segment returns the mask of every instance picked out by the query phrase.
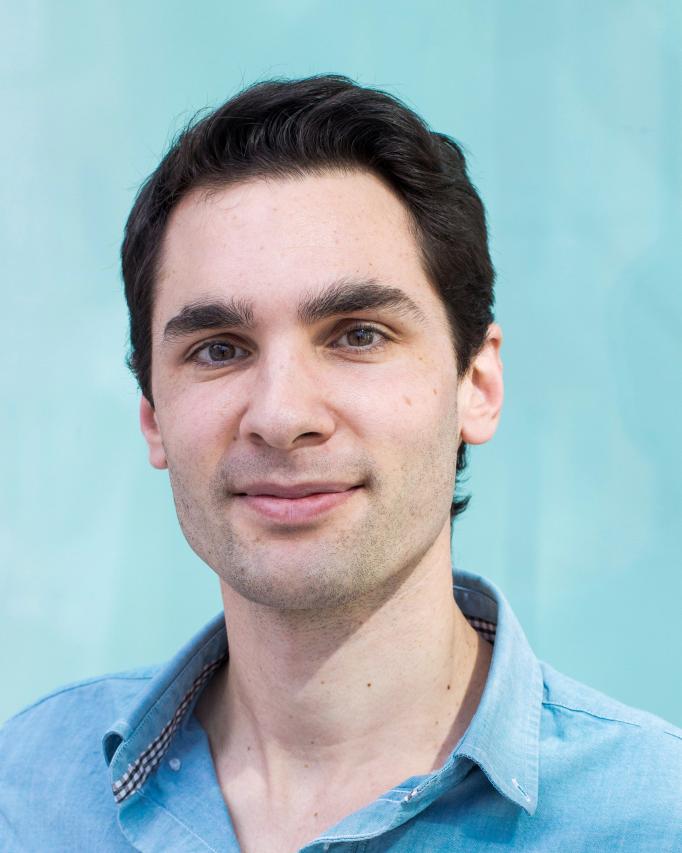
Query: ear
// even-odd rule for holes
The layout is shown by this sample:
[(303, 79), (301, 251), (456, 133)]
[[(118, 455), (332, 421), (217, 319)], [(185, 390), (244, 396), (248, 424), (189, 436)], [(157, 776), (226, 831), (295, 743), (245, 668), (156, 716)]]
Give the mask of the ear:
[(149, 452), (149, 461), (152, 466), (158, 469), (163, 469), (167, 468), (167, 460), (156, 415), (154, 408), (148, 399), (143, 395), (140, 402), (140, 426), (147, 443)]
[(483, 346), (474, 359), (466, 376), (460, 384), (459, 415), (459, 426), (462, 440), (469, 444), (481, 444), (489, 440), (495, 433), (499, 420), (503, 399), (502, 363), (500, 357), (500, 349), (502, 341), (502, 332), (499, 326), (494, 323), (489, 326)]

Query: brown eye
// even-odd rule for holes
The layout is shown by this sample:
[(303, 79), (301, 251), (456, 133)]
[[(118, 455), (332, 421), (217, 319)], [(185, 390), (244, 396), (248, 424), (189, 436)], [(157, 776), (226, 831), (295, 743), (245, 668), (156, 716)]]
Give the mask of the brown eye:
[(234, 361), (240, 360), (243, 356), (237, 355), (238, 351), (246, 352), (243, 348), (224, 341), (213, 341), (205, 344), (193, 353), (191, 360), (202, 366), (208, 367), (228, 364)]
[[(338, 340), (342, 347), (363, 351), (372, 351), (385, 345), (388, 339), (386, 335), (380, 330), (372, 326), (362, 325), (347, 330)], [(345, 344), (344, 339), (347, 341)]]
[(359, 329), (354, 329), (347, 333), (349, 342), (352, 346), (366, 346), (371, 344), (375, 334), (374, 330), (363, 328), (357, 328)]
[(206, 351), (210, 359), (214, 361), (220, 361), (227, 360), (234, 355), (235, 348), (229, 344), (219, 343), (212, 343), (207, 346)]

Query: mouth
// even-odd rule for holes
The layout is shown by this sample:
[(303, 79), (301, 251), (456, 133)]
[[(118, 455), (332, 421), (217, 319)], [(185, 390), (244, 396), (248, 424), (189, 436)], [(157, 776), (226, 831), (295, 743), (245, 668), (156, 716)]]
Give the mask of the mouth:
[(238, 496), (267, 496), (292, 499), (307, 497), (314, 494), (335, 493), (344, 492), (360, 484), (337, 481), (320, 482), (309, 481), (292, 484), (280, 484), (264, 481), (259, 481), (251, 484), (242, 491), (234, 493)]
[(308, 523), (314, 521), (351, 500), (364, 487), (361, 485), (345, 486), (337, 490), (332, 490), (326, 485), (314, 487), (325, 491), (311, 491), (312, 487), (291, 487), (287, 489), (277, 489), (277, 491), (294, 491), (305, 492), (296, 496), (284, 496), (280, 494), (271, 494), (264, 491), (257, 493), (234, 493), (236, 501), (255, 514), (272, 521), (292, 525)]

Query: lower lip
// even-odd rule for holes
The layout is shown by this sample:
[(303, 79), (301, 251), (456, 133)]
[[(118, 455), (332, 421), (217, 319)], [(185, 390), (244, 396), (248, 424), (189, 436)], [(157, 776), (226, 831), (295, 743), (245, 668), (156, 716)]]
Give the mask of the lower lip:
[(236, 497), (247, 506), (268, 519), (289, 524), (296, 524), (314, 520), (345, 502), (361, 487), (357, 486), (342, 492), (318, 493), (298, 498), (284, 498), (266, 495), (246, 495)]

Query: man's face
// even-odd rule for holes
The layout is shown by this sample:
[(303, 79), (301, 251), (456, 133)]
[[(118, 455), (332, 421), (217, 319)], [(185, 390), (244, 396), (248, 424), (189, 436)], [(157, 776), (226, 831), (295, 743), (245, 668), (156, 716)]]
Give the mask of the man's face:
[[(142, 423), (155, 467), (168, 467), (179, 520), (190, 546), (235, 591), (251, 600), (282, 609), (322, 608), (348, 603), (406, 573), (438, 542), (449, 544), (449, 515), (459, 438), (457, 365), (444, 306), (425, 276), (404, 206), (378, 178), (366, 173), (332, 173), (296, 179), (253, 180), (211, 193), (192, 192), (173, 212), (166, 232), (152, 322), (152, 385), (155, 408), (142, 401)], [(282, 497), (281, 488), (303, 484), (299, 492), (333, 492), (323, 497)]]

